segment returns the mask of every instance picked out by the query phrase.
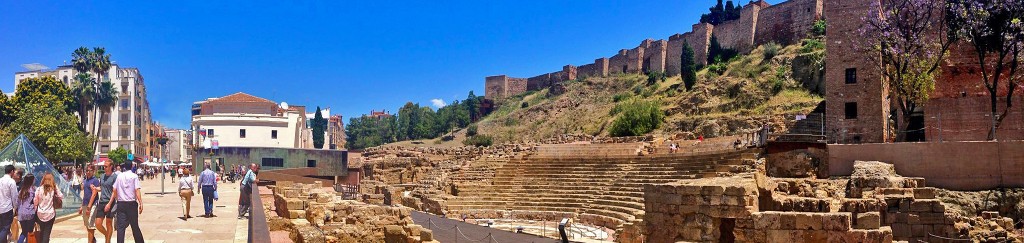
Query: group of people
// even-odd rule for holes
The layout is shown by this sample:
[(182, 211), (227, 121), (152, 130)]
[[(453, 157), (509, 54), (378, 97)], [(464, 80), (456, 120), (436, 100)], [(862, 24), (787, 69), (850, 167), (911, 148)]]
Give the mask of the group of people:
[[(28, 242), (29, 236), (42, 243), (49, 242), (58, 209), (62, 208), (65, 196), (57, 184), (55, 176), (70, 177), (68, 181), (72, 192), (81, 195), (82, 205), (78, 212), (82, 217), (88, 236), (88, 243), (95, 243), (97, 230), (103, 235), (106, 243), (110, 243), (116, 229), (116, 238), (118, 243), (124, 243), (126, 231), (130, 226), (135, 242), (145, 242), (139, 223), (139, 216), (143, 211), (141, 187), (141, 178), (137, 171), (145, 176), (159, 171), (150, 171), (140, 168), (132, 169), (132, 162), (117, 166), (107, 162), (103, 167), (103, 173), (96, 176), (96, 168), (88, 165), (80, 175), (76, 170), (64, 171), (60, 176), (48, 172), (42, 175), (40, 186), (35, 186), (36, 176), (12, 165), (3, 166), (4, 174), (0, 181), (0, 242)], [(182, 201), (183, 219), (187, 221), (190, 217), (190, 202), (195, 190), (199, 190), (203, 197), (205, 217), (213, 217), (213, 202), (219, 199), (217, 191), (219, 178), (210, 165), (206, 164), (205, 170), (199, 174), (198, 181), (193, 177), (188, 168), (180, 168), (178, 183), (179, 195)], [(245, 171), (240, 186), (238, 220), (252, 211), (250, 197), (260, 166), (251, 163)]]
[[(220, 180), (218, 173), (214, 172), (208, 162), (205, 166), (206, 169), (200, 173), (198, 179), (199, 187), (195, 186), (196, 180), (192, 177), (190, 172), (187, 168), (182, 171), (183, 176), (179, 180), (179, 195), (182, 201), (183, 217), (186, 221), (191, 218), (190, 211), (191, 198), (195, 195), (195, 190), (199, 190), (203, 197), (204, 211), (203, 217), (213, 217), (214, 200), (219, 200), (218, 185)], [(251, 202), (250, 198), (257, 175), (259, 171), (259, 166), (255, 164), (250, 164), (248, 169), (240, 183), (240, 190), (238, 220), (251, 211)]]

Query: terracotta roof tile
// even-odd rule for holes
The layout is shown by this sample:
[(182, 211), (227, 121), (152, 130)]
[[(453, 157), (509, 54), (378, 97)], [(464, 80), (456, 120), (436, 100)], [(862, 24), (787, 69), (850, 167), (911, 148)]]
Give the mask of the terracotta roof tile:
[(221, 97), (211, 101), (212, 102), (234, 102), (255, 103), (267, 103), (276, 104), (276, 103), (267, 99), (247, 94), (242, 92), (237, 93)]

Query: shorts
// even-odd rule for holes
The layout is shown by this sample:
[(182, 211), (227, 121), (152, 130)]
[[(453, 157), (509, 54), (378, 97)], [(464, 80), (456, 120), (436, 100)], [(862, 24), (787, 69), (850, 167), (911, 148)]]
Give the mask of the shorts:
[(92, 230), (90, 229), (95, 229), (95, 217), (92, 216), (92, 210), (83, 210), (82, 213), (83, 221), (86, 228), (87, 229)]
[(110, 212), (105, 212), (104, 210), (106, 203), (99, 203), (94, 207), (94, 211), (92, 216), (95, 218), (100, 218), (113, 219), (115, 214), (116, 208), (116, 204), (113, 204), (111, 208)]

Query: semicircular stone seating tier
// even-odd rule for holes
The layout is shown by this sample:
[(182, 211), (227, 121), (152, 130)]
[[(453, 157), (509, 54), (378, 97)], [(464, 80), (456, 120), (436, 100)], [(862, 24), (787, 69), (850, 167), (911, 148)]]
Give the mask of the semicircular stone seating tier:
[(735, 149), (728, 145), (716, 150), (686, 153), (637, 155), (644, 145), (640, 143), (618, 143), (614, 144), (573, 144), (539, 145), (533, 154), (503, 162), (485, 161), (494, 171), (492, 178), (481, 178), (493, 174), (479, 172), (457, 176), (468, 178), (455, 179), (455, 197), (447, 202), (448, 215), (460, 215), (470, 218), (509, 218), (535, 220), (557, 220), (563, 217), (574, 217), (579, 221), (612, 229), (620, 229), (624, 224), (642, 220), (644, 212), (644, 186), (673, 182), (682, 179), (691, 179), (727, 175), (749, 167), (758, 156), (758, 150), (748, 149)]
[(0, 150), (0, 168), (12, 164), (17, 168), (25, 170), (26, 174), (31, 172), (35, 177), (35, 185), (39, 186), (44, 174), (49, 173), (53, 174), (58, 188), (64, 194), (63, 208), (55, 210), (58, 217), (76, 213), (81, 206), (82, 202), (81, 196), (71, 191), (70, 182), (64, 179), (60, 174), (53, 166), (31, 142), (22, 134), (17, 137), (2, 150)]

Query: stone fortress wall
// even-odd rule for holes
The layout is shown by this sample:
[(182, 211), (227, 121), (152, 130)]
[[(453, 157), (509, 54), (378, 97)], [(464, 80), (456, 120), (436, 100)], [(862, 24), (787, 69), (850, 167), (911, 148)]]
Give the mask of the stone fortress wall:
[(743, 53), (748, 52), (759, 45), (772, 42), (786, 45), (795, 43), (807, 35), (813, 22), (823, 18), (823, 0), (790, 0), (773, 6), (762, 0), (743, 6), (740, 18), (717, 25), (699, 23), (692, 25), (690, 32), (672, 35), (667, 40), (661, 39), (657, 40), (645, 39), (636, 48), (619, 50), (614, 56), (598, 58), (592, 63), (579, 66), (569, 65), (563, 66), (561, 71), (547, 73), (524, 79), (509, 77), (505, 75), (492, 76), (485, 79), (485, 97), (492, 100), (499, 100), (531, 90), (540, 90), (568, 80), (574, 80), (580, 77), (606, 77), (610, 75), (623, 73), (632, 74), (641, 74), (649, 72), (663, 72), (670, 76), (679, 75), (681, 52), (684, 44), (689, 44), (694, 51), (694, 59), (698, 65), (705, 65), (711, 36), (715, 36), (723, 47), (735, 49)]

